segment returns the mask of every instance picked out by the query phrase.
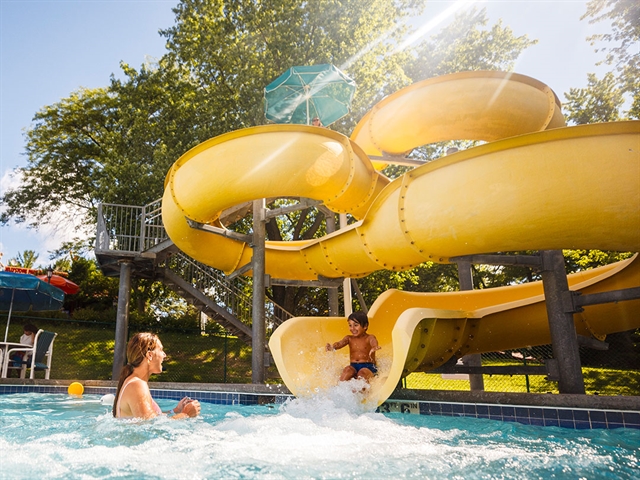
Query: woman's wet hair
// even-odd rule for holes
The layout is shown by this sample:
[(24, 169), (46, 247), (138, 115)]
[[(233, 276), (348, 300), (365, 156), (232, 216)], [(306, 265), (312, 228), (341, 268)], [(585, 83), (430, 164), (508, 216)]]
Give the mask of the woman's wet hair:
[(112, 413), (115, 418), (117, 409), (120, 391), (125, 380), (133, 373), (133, 369), (139, 366), (146, 357), (147, 353), (154, 350), (158, 344), (159, 338), (153, 333), (144, 332), (135, 334), (130, 340), (127, 345), (126, 356), (126, 362), (121, 371), (113, 405)]
[(356, 311), (358, 312), (354, 312), (349, 315), (348, 320), (351, 320), (358, 323), (359, 324), (364, 328), (368, 327), (369, 323), (368, 316), (362, 311)]

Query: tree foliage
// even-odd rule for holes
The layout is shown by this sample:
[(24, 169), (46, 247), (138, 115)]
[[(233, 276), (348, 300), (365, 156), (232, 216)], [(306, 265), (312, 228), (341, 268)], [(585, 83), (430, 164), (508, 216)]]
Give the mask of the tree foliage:
[(503, 26), (501, 21), (487, 29), (488, 20), (486, 10), (473, 8), (468, 11), (457, 14), (454, 21), (434, 36), (422, 42), (416, 49), (416, 54), (407, 67), (407, 73), (413, 82), (428, 78), (464, 71), (491, 70), (511, 71), (514, 67), (515, 62), (525, 49), (537, 43), (537, 40), (530, 40), (527, 35), (516, 36), (511, 28)]
[(407, 83), (402, 73), (403, 54), (390, 55), (394, 42), (403, 34), (402, 19), (421, 11), (420, 2), (413, 0), (318, 0), (311, 2), (304, 0), (240, 0), (233, 2), (218, 0), (184, 0), (174, 9), (176, 21), (174, 26), (161, 32), (167, 38), (168, 60), (186, 70), (194, 83), (200, 112), (212, 119), (212, 135), (264, 123), (263, 102), (263, 88), (291, 66), (331, 63), (340, 67), (357, 81), (358, 89), (351, 114), (334, 127), (346, 133), (354, 126), (355, 120), (386, 92)]
[(63, 242), (62, 246), (50, 253), (50, 260), (55, 262), (55, 269), (68, 273), (68, 279), (79, 286), (79, 292), (72, 295), (67, 295), (63, 306), (65, 310), (72, 314), (77, 309), (89, 309), (93, 311), (111, 311), (118, 296), (118, 279), (105, 277), (100, 270), (95, 260), (87, 258), (92, 246), (86, 242), (81, 240)]
[(603, 79), (598, 79), (595, 74), (588, 74), (588, 86), (585, 88), (571, 88), (568, 94), (565, 94), (567, 101), (564, 105), (567, 120), (577, 125), (594, 123), (616, 121), (620, 119), (619, 111), (624, 102), (623, 94), (616, 81), (613, 74), (610, 72), (605, 75)]
[(615, 252), (596, 250), (563, 250), (563, 254), (565, 259), (565, 266), (568, 273), (572, 273), (580, 271), (587, 270), (627, 259), (633, 256), (633, 253), (627, 252)]
[(611, 33), (597, 34), (588, 38), (592, 45), (599, 45), (603, 42), (607, 42), (607, 46), (595, 48), (597, 52), (601, 51), (605, 53), (605, 58), (603, 62), (614, 67), (616, 81), (621, 92), (631, 96), (631, 107), (625, 116), (640, 120), (640, 4), (637, 0), (590, 0), (587, 6), (587, 11), (582, 18), (587, 19), (593, 24), (608, 20), (611, 25)]
[(122, 63), (124, 80), (111, 79), (110, 87), (94, 89), (80, 89), (64, 99), (37, 112), (26, 135), (27, 167), (18, 169), (15, 174), (22, 180), (18, 187), (7, 191), (1, 199), (5, 209), (0, 217), (0, 221), (5, 224), (11, 219), (17, 222), (25, 222), (35, 228), (41, 223), (60, 216), (66, 211), (68, 216), (83, 215), (88, 223), (95, 225), (97, 204), (102, 202), (135, 205), (143, 205), (161, 197), (164, 177), (169, 167), (180, 155), (203, 139), (194, 132), (195, 105), (190, 101), (188, 85), (175, 69), (158, 66), (143, 66), (139, 72)]
[(30, 269), (36, 268), (36, 263), (39, 257), (39, 255), (33, 250), (25, 250), (22, 252), (18, 252), (17, 256), (9, 260), (9, 265), (14, 266)]

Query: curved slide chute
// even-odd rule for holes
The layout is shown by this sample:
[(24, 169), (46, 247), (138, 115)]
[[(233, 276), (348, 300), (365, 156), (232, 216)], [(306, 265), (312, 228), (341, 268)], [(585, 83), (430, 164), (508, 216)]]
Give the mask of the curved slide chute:
[[(471, 71), (431, 78), (411, 85), (385, 98), (363, 117), (354, 130), (351, 137), (368, 155), (377, 156), (387, 155), (400, 156), (411, 152), (415, 147), (436, 142), (455, 140), (478, 140), (489, 142), (523, 134), (565, 126), (560, 102), (554, 92), (542, 82), (523, 75), (494, 71), (477, 72)], [(385, 166), (380, 162), (373, 162), (378, 166)]]
[[(479, 290), (439, 293), (421, 293), (390, 290), (382, 294), (371, 307), (369, 332), (375, 334), (382, 348), (376, 353), (380, 375), (373, 380), (370, 398), (378, 404), (384, 402), (397, 386), (402, 377), (414, 371), (429, 371), (442, 365), (452, 357), (520, 348), (551, 343), (542, 283), (534, 282), (520, 285)], [(346, 318), (299, 317), (286, 321), (272, 335), (269, 345), (280, 374), (288, 387), (297, 396), (307, 396), (335, 384), (340, 372), (349, 362), (347, 349), (336, 352), (325, 352), (323, 347), (328, 342), (336, 341), (348, 334)], [(577, 334), (602, 340), (610, 333), (629, 330), (640, 326), (640, 299), (585, 307), (583, 312), (573, 315)], [(640, 286), (640, 259), (637, 254), (632, 259), (567, 276), (570, 289), (589, 294)]]
[[(549, 88), (530, 77), (500, 72), (465, 72), (420, 82), (384, 99), (361, 120), (350, 139), (328, 129), (296, 125), (271, 125), (235, 131), (210, 140), (185, 153), (172, 167), (166, 178), (162, 220), (172, 241), (187, 254), (228, 274), (251, 262), (251, 249), (242, 241), (189, 227), (188, 220), (220, 227), (219, 213), (241, 202), (268, 197), (303, 197), (321, 201), (333, 211), (352, 214), (358, 221), (348, 227), (316, 240), (292, 242), (266, 242), (266, 273), (274, 278), (308, 280), (324, 277), (361, 277), (380, 269), (405, 270), (426, 261), (447, 262), (449, 257), (501, 251), (592, 248), (621, 251), (640, 251), (640, 121), (565, 127), (557, 98)], [(421, 144), (453, 139), (482, 140), (490, 142), (421, 166), (391, 182), (378, 172), (368, 156), (402, 155)], [(411, 326), (408, 316), (437, 317), (467, 319), (466, 308), (415, 306), (402, 295), (390, 292), (375, 302), (392, 313), (390, 323)], [(273, 336), (271, 348), (278, 367), (291, 391), (301, 392), (287, 365), (298, 365), (286, 346), (309, 341), (294, 325), (297, 321), (288, 321)], [(392, 370), (405, 371), (405, 361), (415, 340), (404, 350), (389, 335), (382, 349), (393, 353)], [(445, 334), (425, 339), (430, 351), (443, 342)], [(333, 331), (321, 335), (324, 342), (336, 339)], [(415, 313), (414, 308), (437, 310), (434, 314)], [(335, 320), (316, 319), (327, 326)], [(338, 337), (345, 335), (344, 318)], [(451, 344), (452, 354), (462, 348)], [(378, 334), (374, 321), (371, 332)], [(389, 307), (397, 299), (399, 307)]]

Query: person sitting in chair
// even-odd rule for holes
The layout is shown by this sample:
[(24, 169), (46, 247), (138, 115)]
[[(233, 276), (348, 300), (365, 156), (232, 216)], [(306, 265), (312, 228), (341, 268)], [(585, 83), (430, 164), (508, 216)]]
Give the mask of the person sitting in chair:
[[(38, 328), (31, 324), (26, 324), (23, 328), (23, 334), (20, 338), (19, 343), (28, 346), (33, 347)], [(30, 360), (31, 354), (26, 352), (15, 352), (11, 357), (12, 362), (13, 362), (12, 366), (20, 366)]]

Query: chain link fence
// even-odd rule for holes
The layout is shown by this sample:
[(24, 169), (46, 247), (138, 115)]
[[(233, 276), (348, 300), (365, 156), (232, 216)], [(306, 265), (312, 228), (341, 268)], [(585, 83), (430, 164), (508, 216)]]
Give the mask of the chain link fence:
[[(129, 323), (129, 336), (142, 331), (151, 331), (160, 337), (167, 355), (163, 365), (163, 373), (152, 377), (152, 381), (163, 382), (211, 383), (251, 383), (251, 347), (237, 338), (226, 334), (215, 324), (211, 323), (202, 330), (189, 325), (153, 326)], [(22, 334), (24, 325), (29, 322), (41, 329), (56, 332), (57, 336), (53, 345), (51, 379), (72, 380), (111, 380), (114, 350), (115, 322), (95, 322), (25, 316), (12, 316), (8, 340), (17, 342)], [(268, 378), (278, 377), (274, 366), (269, 366), (266, 373)], [(36, 372), (36, 378), (44, 378), (44, 372)], [(15, 378), (19, 375), (18, 370), (9, 371)]]
[[(219, 326), (211, 322), (202, 328), (195, 322), (167, 325), (137, 325), (133, 321), (129, 326), (130, 335), (143, 331), (152, 331), (161, 337), (167, 355), (163, 373), (154, 377), (152, 381), (199, 383), (251, 383), (251, 347), (237, 338), (225, 334)], [(58, 333), (53, 347), (52, 379), (78, 380), (111, 380), (112, 371), (115, 328), (115, 322), (95, 322), (14, 315), (9, 330), (9, 341), (16, 341), (21, 337), (23, 324), (32, 323), (40, 328)], [(580, 352), (585, 387), (587, 394), (640, 396), (640, 329), (608, 335), (606, 341), (609, 345), (608, 350), (597, 350), (581, 347)], [(557, 383), (546, 379), (544, 375), (483, 375), (485, 391), (506, 392), (558, 393)], [(551, 344), (524, 349), (482, 354), (482, 366), (543, 366), (545, 360), (553, 357)], [(452, 375), (421, 373), (412, 373), (402, 380), (402, 387), (414, 389), (451, 390), (470, 390), (470, 385), (467, 374)], [(270, 383), (281, 382), (275, 365), (268, 365), (266, 375)], [(43, 378), (43, 372), (36, 372), (36, 378)]]
[[(627, 395), (636, 396), (640, 395), (640, 330), (632, 330), (624, 332), (608, 335), (606, 341), (609, 345), (608, 350), (596, 350), (584, 347), (579, 348), (586, 393), (597, 395)], [(483, 375), (484, 391), (502, 392), (558, 393), (557, 382), (547, 380), (544, 375)], [(551, 344), (522, 349), (487, 353), (482, 354), (482, 366), (543, 366), (545, 361), (554, 357)], [(419, 389), (450, 390), (471, 390), (468, 374), (441, 374), (411, 373), (403, 382), (404, 388)]]

